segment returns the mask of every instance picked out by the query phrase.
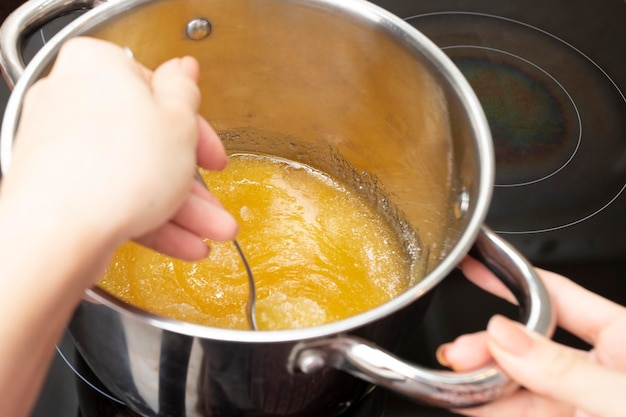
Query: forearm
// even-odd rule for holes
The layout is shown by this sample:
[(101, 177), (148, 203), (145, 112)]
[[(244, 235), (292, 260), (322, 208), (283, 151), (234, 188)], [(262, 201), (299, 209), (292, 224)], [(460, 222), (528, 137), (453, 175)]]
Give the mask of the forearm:
[(3, 176), (0, 200), (0, 311), (3, 315), (0, 326), (0, 416), (25, 416), (39, 387), (54, 347), (85, 288), (94, 284), (109, 261), (116, 246), (129, 239), (144, 239), (154, 248), (173, 248), (169, 254), (190, 259), (201, 259), (207, 252), (203, 239), (234, 238), (238, 227), (232, 217), (216, 228), (201, 228), (214, 213), (215, 202), (194, 192), (194, 168), (198, 164), (208, 169), (223, 169), (227, 158), (220, 138), (198, 114), (200, 92), (196, 84), (199, 72), (197, 61), (189, 57), (170, 60), (152, 72), (130, 59), (120, 46), (89, 38), (75, 38), (64, 43), (52, 68), (28, 93), (24, 101), (9, 172)]
[(105, 239), (93, 237), (87, 229), (79, 230), (67, 222), (54, 222), (44, 214), (32, 216), (0, 202), (0, 302), (3, 318), (0, 322), (0, 391), (0, 416), (20, 417), (28, 415), (46, 372), (55, 346), (84, 290), (98, 275), (105, 266), (108, 258), (107, 253), (113, 252), (111, 246)]

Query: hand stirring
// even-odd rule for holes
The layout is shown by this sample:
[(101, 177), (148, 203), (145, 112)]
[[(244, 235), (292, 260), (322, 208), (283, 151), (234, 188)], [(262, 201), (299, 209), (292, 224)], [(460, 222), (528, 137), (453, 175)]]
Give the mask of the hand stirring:
[[(249, 288), (248, 298), (246, 304), (246, 317), (250, 330), (258, 330), (255, 315), (255, 307), (256, 295), (255, 284), (250, 266), (238, 241), (234, 238), (233, 243), (245, 267), (248, 280)], [(195, 175), (197, 180), (208, 190), (210, 191), (207, 185), (203, 179), (199, 171), (196, 169)]]
[[(236, 239), (232, 241), (245, 267), (249, 286), (249, 292), (246, 304), (246, 317), (250, 330), (258, 330), (256, 322), (255, 313), (256, 292), (255, 285), (251, 269), (241, 247)], [(197, 168), (195, 174), (197, 180), (209, 191), (210, 191)], [(123, 48), (126, 55), (132, 60), (134, 60), (134, 53), (127, 45)]]

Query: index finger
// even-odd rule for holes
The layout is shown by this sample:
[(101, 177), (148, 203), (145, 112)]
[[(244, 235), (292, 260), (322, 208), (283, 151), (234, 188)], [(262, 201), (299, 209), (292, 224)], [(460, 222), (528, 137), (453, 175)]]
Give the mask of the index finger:
[(199, 133), (198, 137), (197, 156), (197, 161), (198, 165), (206, 169), (219, 171), (225, 168), (227, 164), (227, 156), (222, 141), (218, 135), (206, 120), (202, 117), (198, 115), (198, 129)]
[[(626, 308), (586, 289), (567, 278), (556, 273), (536, 268), (537, 273), (546, 287), (554, 305), (558, 325), (590, 344), (595, 345), (602, 330), (626, 314)], [(466, 277), (475, 284), (489, 292), (513, 303), (518, 303), (509, 290), (485, 267), (475, 260), (468, 257), (462, 261), (460, 266)]]
[(517, 300), (510, 290), (484, 265), (470, 256), (466, 256), (461, 262), (459, 266), (465, 276), (472, 282), (479, 287), (492, 294), (504, 299), (513, 304), (518, 304)]
[(603, 329), (608, 327), (614, 322), (626, 315), (626, 308), (586, 289), (570, 280), (558, 274), (540, 269), (536, 270), (546, 286), (554, 304), (558, 324), (565, 329), (592, 345), (596, 344)]

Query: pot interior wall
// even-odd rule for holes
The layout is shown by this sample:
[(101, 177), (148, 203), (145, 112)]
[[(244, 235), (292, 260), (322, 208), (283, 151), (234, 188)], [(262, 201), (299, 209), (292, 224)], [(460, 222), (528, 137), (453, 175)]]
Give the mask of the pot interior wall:
[[(275, 155), (306, 163), (351, 182), (382, 209), (390, 211), (419, 236), (424, 253), (422, 269), (430, 270), (442, 258), (466, 225), (454, 216), (454, 202), (461, 186), (473, 192), (477, 168), (468, 125), (462, 112), (450, 106), (452, 94), (430, 64), (416, 54), (401, 36), (376, 23), (376, 17), (335, 12), (340, 6), (321, 2), (266, 0), (178, 0), (150, 2), (126, 12), (89, 33), (131, 48), (137, 60), (151, 68), (174, 56), (191, 55), (200, 61), (202, 70), (200, 84), (203, 94), (202, 113), (220, 134), (228, 151), (251, 151)], [(211, 34), (203, 40), (191, 40), (185, 37), (186, 24), (195, 18), (205, 18), (213, 24)], [(470, 184), (460, 184), (461, 177)]]

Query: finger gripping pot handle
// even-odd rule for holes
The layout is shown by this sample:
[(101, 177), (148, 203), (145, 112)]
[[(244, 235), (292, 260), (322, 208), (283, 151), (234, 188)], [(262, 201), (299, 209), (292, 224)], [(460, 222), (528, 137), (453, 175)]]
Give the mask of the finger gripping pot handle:
[[(492, 401), (514, 390), (518, 386), (493, 364), (475, 371), (461, 373), (430, 369), (406, 362), (369, 342), (355, 337), (347, 336), (316, 341), (302, 342), (294, 348), (290, 365), (292, 370), (309, 374), (325, 367), (333, 367), (426, 404), (448, 408), (470, 407)], [(546, 290), (530, 264), (511, 246), (487, 228), (483, 227), (472, 249), (472, 254), (496, 274), (513, 292), (518, 299), (523, 319), (527, 328), (545, 335), (550, 336), (554, 328), (554, 323), (551, 303)]]
[(101, 3), (105, 3), (108, 0), (29, 0), (24, 3), (7, 17), (0, 28), (0, 64), (7, 83), (12, 88), (23, 73), (25, 66), (21, 51), (22, 40), (27, 35), (40, 28), (48, 22), (67, 13), (84, 9), (90, 9)]

